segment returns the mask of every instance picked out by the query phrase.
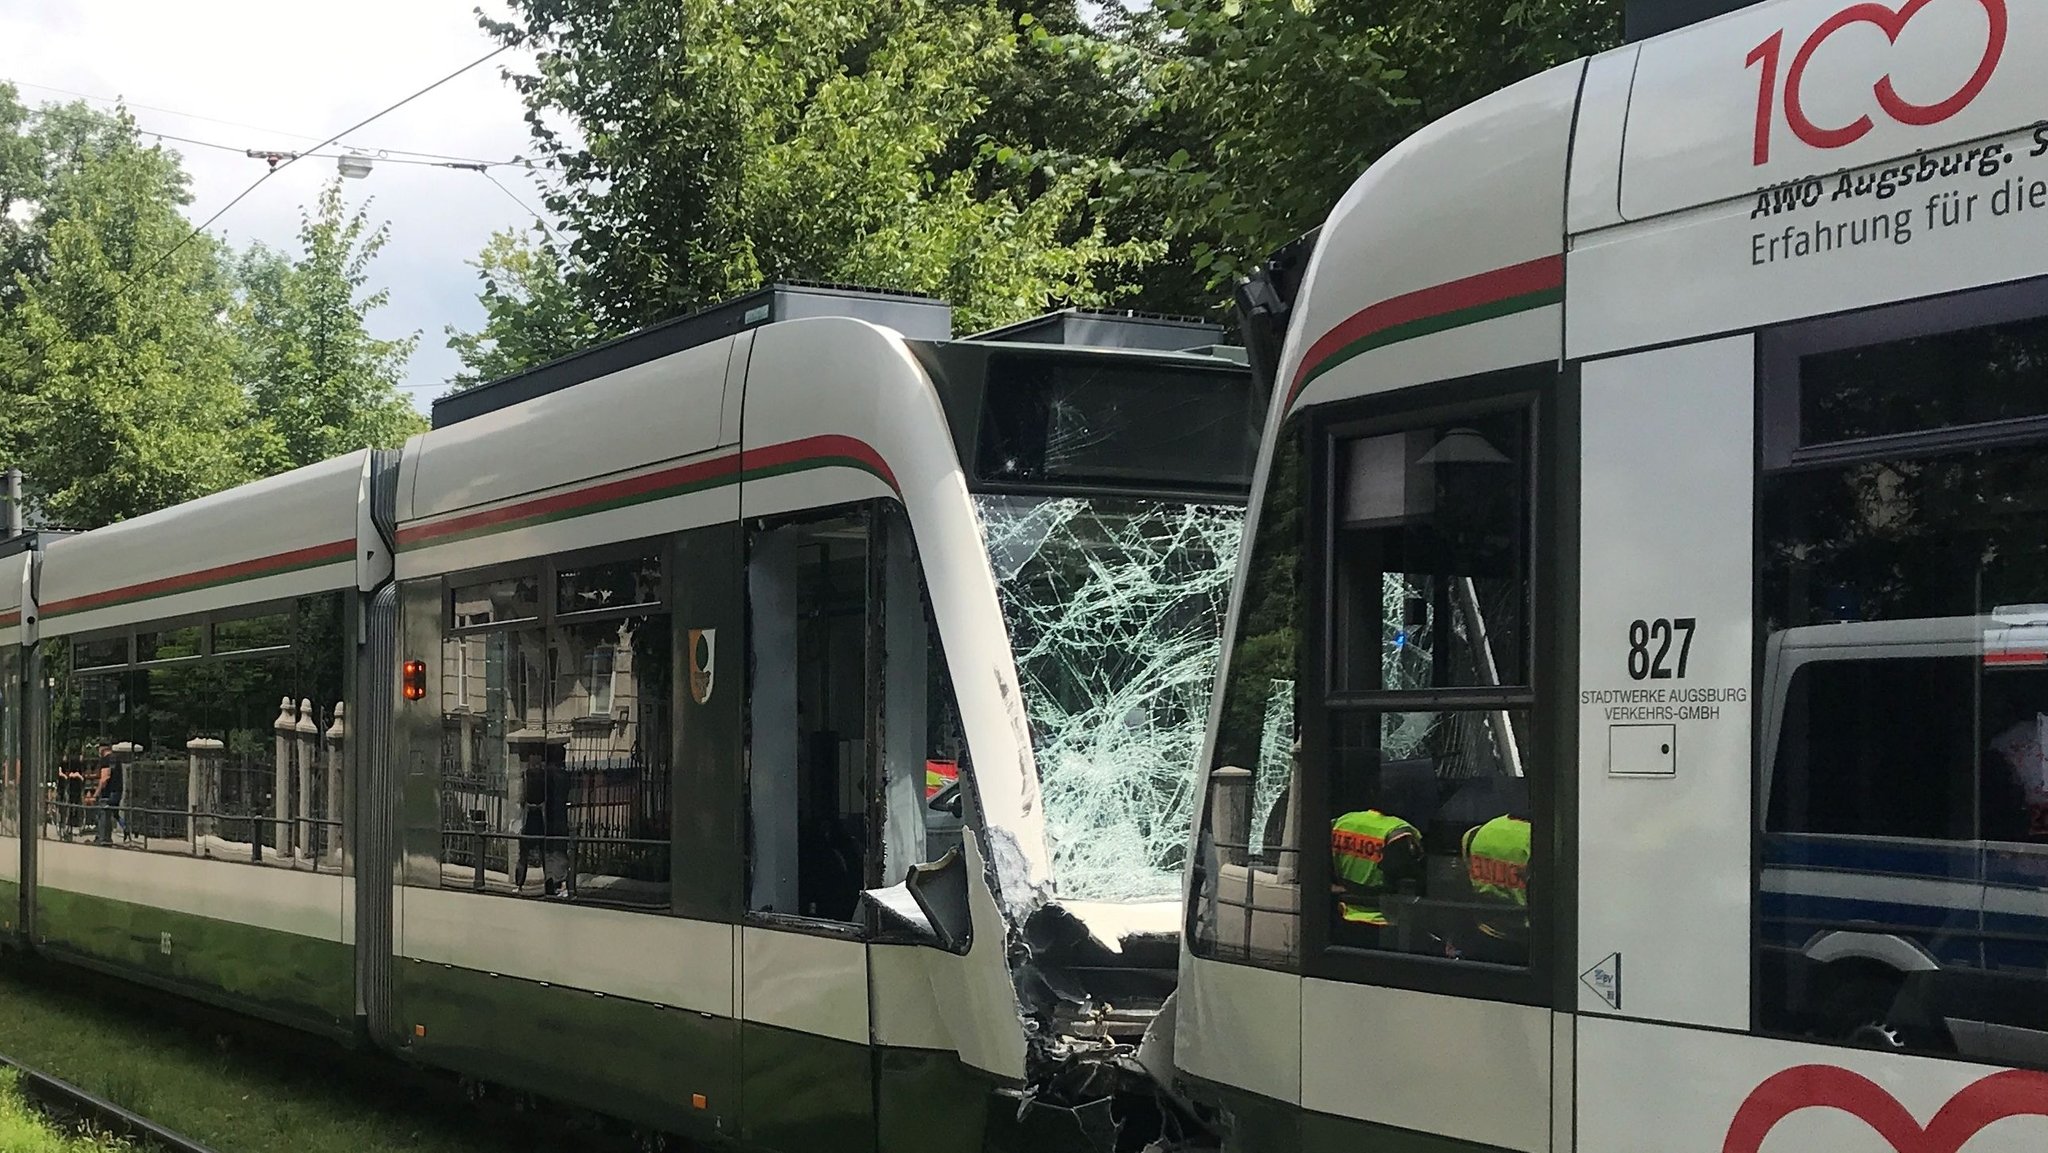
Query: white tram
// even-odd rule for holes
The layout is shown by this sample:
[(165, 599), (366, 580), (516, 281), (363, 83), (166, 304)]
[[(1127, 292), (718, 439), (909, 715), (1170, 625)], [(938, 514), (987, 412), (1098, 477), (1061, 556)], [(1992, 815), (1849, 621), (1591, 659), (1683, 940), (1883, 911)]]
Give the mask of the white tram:
[[(1216, 1113), (1230, 1149), (1514, 1150), (1523, 1153), (2017, 1153), (2048, 1148), (2048, 368), (2048, 5), (2018, 0), (1775, 0), (1534, 77), (1443, 119), (1390, 153), (1359, 180), (1322, 228), (1293, 306), (1262, 450), (1208, 749), (1205, 815), (1198, 821), (1172, 1048), (1184, 1092)], [(1525, 821), (1521, 854), (1475, 846), (1474, 829)]]
[[(933, 302), (778, 288), (760, 298), (644, 332), (452, 400), (402, 452), (357, 453), (0, 560), (0, 660), (9, 769), (0, 857), (6, 931), (37, 952), (618, 1117), (645, 1130), (787, 1148), (972, 1150), (1018, 1126), (1063, 1140), (1100, 1129), (1130, 1050), (1172, 985), (1191, 760), (1199, 746), (1262, 406), (1241, 363), (1214, 354), (924, 339), (843, 315), (772, 321), (776, 311), (868, 312), (945, 337), (945, 308)], [(1186, 332), (1155, 324), (1139, 343), (1171, 348)], [(14, 726), (33, 726), (21, 772)]]

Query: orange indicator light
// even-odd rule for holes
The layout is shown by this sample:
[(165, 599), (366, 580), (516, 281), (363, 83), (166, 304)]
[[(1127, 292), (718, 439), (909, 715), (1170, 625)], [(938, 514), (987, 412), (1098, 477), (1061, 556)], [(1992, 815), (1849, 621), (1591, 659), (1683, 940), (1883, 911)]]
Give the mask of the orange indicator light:
[(416, 660), (406, 660), (403, 665), (403, 697), (410, 702), (423, 699), (426, 694), (426, 665), (424, 661)]
[(708, 1108), (708, 1101), (706, 1095), (699, 1093), (692, 1094), (691, 1101), (694, 1108), (698, 1110), (703, 1110)]

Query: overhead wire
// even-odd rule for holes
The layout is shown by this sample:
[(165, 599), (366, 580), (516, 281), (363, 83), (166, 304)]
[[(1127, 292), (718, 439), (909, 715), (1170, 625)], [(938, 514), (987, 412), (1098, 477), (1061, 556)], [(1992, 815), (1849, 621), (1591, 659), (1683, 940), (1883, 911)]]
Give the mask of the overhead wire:
[(121, 106), (155, 112), (186, 119), (202, 121), (276, 135), (298, 137), (304, 139), (316, 139), (315, 135), (266, 127), (158, 106), (127, 101), (121, 98), (111, 98), (55, 86), (15, 79), (9, 79), (3, 82), (22, 87), (40, 90), (108, 106)]
[(403, 98), (323, 140), (304, 153), (291, 156), (272, 166), (227, 204), (169, 248), (129, 281), (130, 286), (142, 280), (216, 222), (264, 183), (308, 153), (314, 153), (333, 144), (341, 138), (389, 114), (507, 51), (513, 45), (508, 42)]
[(399, 150), (352, 148), (346, 152), (302, 151), (239, 146), (174, 134), (138, 125), (137, 132), (143, 136), (243, 155), (255, 159), (275, 159), (279, 162), (296, 158), (342, 159), (361, 157), (373, 159), (376, 163), (477, 170), (495, 167), (509, 167), (539, 171), (552, 166), (519, 156), (506, 160), (492, 160)]
[[(183, 119), (201, 121), (268, 134), (306, 140), (318, 139), (315, 134), (267, 127), (160, 106), (139, 103), (6, 77), (0, 82), (70, 96), (102, 105), (154, 112)], [(532, 168), (553, 167), (547, 163), (518, 158), (512, 162), (488, 161), (473, 157), (420, 150), (344, 142), (344, 146), (392, 163), (413, 163), (399, 157), (418, 157), (430, 162), (506, 164)], [(182, 143), (245, 154), (289, 154), (294, 149), (254, 149), (165, 132), (139, 124), (136, 129), (142, 135), (177, 141)], [(338, 158), (338, 154), (321, 153), (323, 158)], [(299, 149), (306, 153), (311, 154), (312, 149)]]

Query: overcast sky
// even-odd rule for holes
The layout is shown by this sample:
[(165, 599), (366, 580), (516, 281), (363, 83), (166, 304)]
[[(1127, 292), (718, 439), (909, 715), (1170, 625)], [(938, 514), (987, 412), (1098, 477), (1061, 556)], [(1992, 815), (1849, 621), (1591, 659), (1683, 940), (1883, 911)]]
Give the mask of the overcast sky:
[[(304, 149), (479, 57), (494, 46), (476, 25), (472, 0), (356, 0), (348, 6), (273, 0), (189, 0), (175, 4), (127, 0), (0, 0), (0, 77), (16, 83), (25, 102), (124, 97), (142, 128), (232, 146), (230, 151), (173, 142), (192, 177), (194, 224), (213, 214), (263, 173), (264, 162), (238, 154), (240, 149)], [(442, 333), (446, 324), (472, 330), (482, 322), (472, 260), (494, 230), (528, 224), (533, 214), (476, 172), (383, 163), (343, 188), (352, 206), (369, 199), (372, 217), (389, 221), (392, 239), (371, 271), (373, 286), (389, 288), (390, 304), (370, 319), (377, 336), (422, 335), (404, 383), (422, 411), (458, 365)], [(343, 140), (366, 151), (404, 150), (504, 161), (531, 149), (520, 100), (500, 71), (525, 62), (509, 51)], [(299, 214), (337, 170), (333, 159), (304, 159), (270, 180), (222, 218), (213, 230), (238, 248), (254, 240), (289, 250), (295, 248)], [(503, 167), (492, 174), (531, 208), (539, 208), (538, 175)]]

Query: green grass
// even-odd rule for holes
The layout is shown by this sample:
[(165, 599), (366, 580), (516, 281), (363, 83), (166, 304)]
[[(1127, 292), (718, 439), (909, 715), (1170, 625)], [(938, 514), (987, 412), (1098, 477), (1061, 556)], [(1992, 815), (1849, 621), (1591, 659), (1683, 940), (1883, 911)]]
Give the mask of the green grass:
[(130, 1146), (105, 1136), (67, 1133), (52, 1124), (31, 1106), (18, 1088), (16, 1073), (11, 1069), (0, 1069), (0, 1153), (128, 1153)]
[[(404, 1083), (398, 1076), (354, 1075), (367, 1059), (309, 1041), (276, 1046), (183, 1024), (99, 992), (63, 989), (64, 970), (25, 972), (0, 964), (0, 1053), (84, 1088), (223, 1153), (364, 1153), (371, 1150), (407, 1150), (419, 1153), (494, 1153), (543, 1147), (538, 1133), (515, 1134), (421, 1101), (424, 1095), (394, 1088)], [(67, 1143), (60, 1137), (18, 1128), (11, 1112), (0, 1111), (0, 1153), (94, 1153), (108, 1146)]]

